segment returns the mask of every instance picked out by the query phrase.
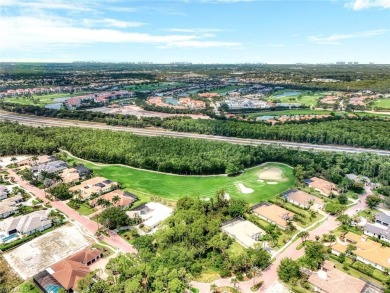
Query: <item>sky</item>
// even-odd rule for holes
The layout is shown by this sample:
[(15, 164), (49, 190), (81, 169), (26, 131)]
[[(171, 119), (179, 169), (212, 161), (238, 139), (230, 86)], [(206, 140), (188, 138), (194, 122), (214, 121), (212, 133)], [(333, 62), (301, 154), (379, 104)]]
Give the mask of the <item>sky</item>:
[(264, 63), (275, 64), (298, 63), (333, 63), (337, 61), (390, 64), (390, 0), (189, 0), (4, 0), (0, 0), (0, 61), (57, 62), (88, 61), (117, 62), (149, 62), (160, 63), (181, 62), (204, 63)]

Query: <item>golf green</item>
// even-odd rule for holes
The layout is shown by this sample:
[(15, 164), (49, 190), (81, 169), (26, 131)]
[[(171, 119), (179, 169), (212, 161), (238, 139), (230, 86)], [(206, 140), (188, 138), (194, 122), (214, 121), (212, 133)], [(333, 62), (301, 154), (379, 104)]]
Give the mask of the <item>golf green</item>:
[[(233, 177), (229, 177), (224, 175), (212, 176), (185, 176), (169, 174), (137, 169), (125, 166), (113, 165), (102, 165), (89, 162), (73, 157), (73, 160), (78, 161), (94, 171), (95, 176), (101, 176), (120, 183), (124, 189), (130, 190), (134, 192), (139, 191), (153, 196), (157, 196), (172, 200), (177, 200), (185, 196), (197, 196), (205, 198), (214, 196), (217, 191), (223, 189), (228, 193), (231, 198), (244, 200), (250, 204), (254, 204), (264, 200), (272, 199), (280, 193), (292, 187), (295, 181), (292, 168), (286, 165), (277, 163), (268, 163), (245, 170), (243, 174)], [(258, 177), (261, 172), (265, 176), (263, 181)]]

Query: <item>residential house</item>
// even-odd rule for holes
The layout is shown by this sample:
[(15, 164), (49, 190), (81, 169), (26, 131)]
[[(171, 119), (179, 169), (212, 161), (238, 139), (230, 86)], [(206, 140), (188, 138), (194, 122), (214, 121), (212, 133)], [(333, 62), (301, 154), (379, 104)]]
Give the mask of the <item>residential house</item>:
[(173, 209), (164, 205), (160, 203), (154, 202), (149, 202), (134, 209), (125, 213), (131, 218), (141, 218), (143, 221), (143, 225), (150, 230), (156, 227), (167, 218), (172, 215)]
[(321, 178), (315, 177), (311, 177), (313, 178), (307, 179), (305, 180), (305, 184), (310, 187), (319, 192), (323, 195), (327, 197), (329, 197), (333, 194), (338, 195), (338, 190), (337, 185)]
[(285, 230), (288, 226), (288, 222), (292, 219), (295, 214), (285, 209), (274, 204), (268, 203), (269, 202), (265, 202), (256, 205), (252, 207), (252, 212), (256, 215), (263, 219), (276, 225), (282, 229)]
[(44, 231), (52, 226), (52, 222), (49, 217), (49, 211), (36, 211), (29, 214), (11, 218), (6, 219), (0, 223), (0, 229), (7, 233), (9, 235), (13, 234), (18, 233), (25, 235), (30, 235), (36, 232), (40, 231)]
[(81, 165), (71, 168), (63, 170), (60, 176), (62, 177), (64, 183), (70, 183), (77, 182), (86, 178), (92, 175), (92, 170), (89, 169), (82, 165)]
[[(110, 192), (93, 199), (89, 201), (89, 205), (95, 208), (98, 204), (99, 199), (103, 199), (113, 204), (113, 206), (120, 207), (123, 209), (130, 207), (138, 198), (137, 196), (129, 192), (121, 190), (115, 190)], [(115, 198), (118, 197), (118, 201), (114, 203), (114, 198)]]
[(31, 166), (45, 164), (49, 162), (54, 161), (56, 160), (54, 156), (44, 155), (40, 156), (38, 156), (35, 161), (32, 157), (21, 161), (16, 164), (20, 167), (25, 166)]
[(356, 183), (365, 184), (363, 185), (374, 189), (378, 188), (382, 185), (379, 183), (375, 183), (370, 180), (371, 179), (366, 176), (353, 174), (346, 174), (346, 177), (353, 182)]
[(317, 272), (312, 273), (308, 278), (308, 282), (312, 285), (315, 292), (330, 293), (362, 293), (367, 284), (362, 280), (351, 276), (335, 268), (334, 264), (326, 259), (321, 269)]
[(9, 192), (7, 187), (0, 185), (0, 200), (6, 199), (8, 196)]
[(367, 223), (364, 227), (364, 234), (368, 235), (369, 236), (377, 238), (383, 241), (390, 242), (390, 216), (384, 213), (377, 213), (375, 216), (375, 223)]
[(5, 200), (0, 201), (0, 218), (5, 218), (9, 216), (18, 212), (18, 207), (21, 203), (23, 201), (23, 197), (21, 195), (17, 195), (12, 197), (4, 199)]
[(77, 289), (77, 284), (79, 280), (83, 278), (91, 272), (89, 266), (99, 260), (103, 255), (99, 249), (86, 248), (81, 251), (53, 265), (46, 270), (65, 290), (75, 292)]
[[(381, 245), (381, 244), (370, 239), (365, 235), (359, 235), (349, 232), (345, 236), (345, 242), (355, 245), (357, 249), (353, 251), (359, 261), (371, 265), (376, 268), (382, 271), (385, 271), (390, 268), (390, 248)], [(336, 255), (340, 255), (341, 253), (345, 253), (347, 249), (347, 244), (337, 243), (332, 246), (332, 253)]]
[(316, 210), (323, 209), (325, 204), (323, 200), (317, 197), (300, 190), (299, 190), (292, 189), (282, 194), (282, 196), (289, 202), (302, 208), (307, 209), (312, 208), (310, 209)]
[(54, 160), (56, 161), (51, 161), (46, 163), (32, 166), (31, 170), (34, 176), (39, 176), (42, 172), (46, 172), (50, 174), (53, 174), (58, 173), (62, 171), (67, 168), (68, 168), (68, 166), (64, 161), (58, 160)]
[(102, 194), (107, 192), (110, 191), (118, 186), (118, 183), (114, 182), (103, 177), (94, 177), (83, 182), (78, 185), (69, 188), (69, 191), (79, 195), (81, 199), (86, 200), (90, 198), (92, 194)]
[(261, 236), (265, 234), (264, 231), (254, 224), (246, 220), (238, 218), (234, 219), (224, 223), (221, 227), (222, 230), (233, 238), (239, 243), (246, 248), (253, 247), (257, 243)]

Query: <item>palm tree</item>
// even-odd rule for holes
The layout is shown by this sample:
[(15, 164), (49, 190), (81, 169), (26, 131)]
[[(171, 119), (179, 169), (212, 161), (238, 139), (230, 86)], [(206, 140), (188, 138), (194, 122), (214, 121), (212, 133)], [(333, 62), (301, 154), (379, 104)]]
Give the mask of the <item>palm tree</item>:
[(112, 200), (112, 201), (115, 206), (117, 202), (118, 203), (120, 201), (120, 197), (117, 195), (115, 195)]
[(328, 236), (328, 240), (332, 243), (336, 242), (337, 239), (335, 235), (331, 234)]
[(253, 286), (257, 285), (256, 284), (256, 277), (261, 276), (261, 271), (262, 273), (261, 269), (255, 266), (251, 268), (251, 272), (253, 277)]
[(96, 202), (96, 205), (99, 206), (104, 206), (105, 204), (105, 199), (101, 198), (98, 198)]
[(310, 235), (308, 231), (302, 231), (300, 232), (299, 232), (297, 236), (301, 238), (303, 244)]
[(213, 282), (210, 286), (210, 289), (211, 293), (216, 293), (217, 291), (218, 286), (214, 283)]
[(235, 277), (233, 278), (231, 278), (231, 285), (232, 283), (235, 289), (236, 287), (239, 282), (237, 278)]

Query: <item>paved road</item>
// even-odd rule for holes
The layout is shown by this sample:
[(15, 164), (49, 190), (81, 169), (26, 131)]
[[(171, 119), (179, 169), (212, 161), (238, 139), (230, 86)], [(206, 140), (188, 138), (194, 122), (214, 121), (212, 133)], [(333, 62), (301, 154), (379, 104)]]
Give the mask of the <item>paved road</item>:
[[(45, 197), (45, 193), (43, 190), (31, 185), (24, 180), (11, 169), (6, 169), (9, 174), (9, 176), (14, 178), (15, 182), (39, 198), (45, 203), (51, 203), (52, 207), (57, 209), (64, 213), (69, 218), (79, 223), (92, 235), (94, 235), (98, 229), (97, 223), (82, 215), (68, 206), (62, 201), (50, 201)], [(110, 245), (117, 248), (121, 251), (125, 253), (137, 253), (136, 249), (126, 241), (116, 234), (111, 232), (109, 237), (104, 236), (102, 239), (103, 240)]]
[[(304, 249), (296, 250), (297, 246), (302, 242), (298, 239), (285, 250), (276, 257), (274, 262), (265, 270), (260, 278), (256, 281), (263, 280), (264, 284), (258, 292), (265, 292), (278, 280), (277, 269), (282, 259), (287, 257), (295, 260), (304, 255)], [(310, 232), (309, 240), (315, 240), (315, 236), (320, 236), (326, 234), (335, 229), (339, 226), (339, 224), (334, 216), (328, 216), (326, 220), (319, 226)], [(359, 196), (361, 200), (358, 204), (353, 206), (346, 210), (346, 214), (351, 216), (355, 214), (357, 208), (363, 209), (367, 207), (365, 203), (365, 198), (367, 194)], [(191, 283), (194, 287), (199, 289), (200, 293), (210, 293), (210, 283), (193, 282)], [(253, 286), (253, 279), (239, 283), (237, 287), (241, 289), (241, 292), (251, 292), (250, 288)], [(214, 283), (218, 286), (232, 286), (230, 278), (216, 280)], [(371, 192), (366, 189), (367, 193)]]
[(291, 148), (296, 148), (320, 151), (330, 151), (341, 152), (358, 153), (365, 152), (388, 156), (390, 155), (390, 151), (386, 150), (371, 149), (365, 148), (358, 148), (345, 146), (327, 145), (320, 145), (305, 143), (300, 143), (280, 141), (253, 139), (244, 139), (240, 138), (219, 136), (190, 133), (186, 133), (150, 128), (145, 129), (116, 126), (110, 126), (103, 123), (89, 122), (74, 120), (58, 119), (28, 115), (23, 115), (0, 111), (0, 121), (6, 120), (32, 126), (41, 126), (74, 127), (78, 127), (98, 129), (105, 129), (109, 130), (130, 132), (138, 135), (151, 136), (165, 136), (181, 138), (190, 138), (212, 140), (244, 145), (278, 145)]

